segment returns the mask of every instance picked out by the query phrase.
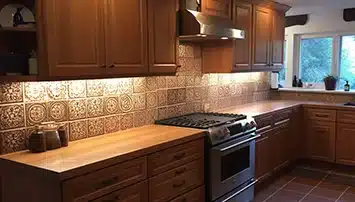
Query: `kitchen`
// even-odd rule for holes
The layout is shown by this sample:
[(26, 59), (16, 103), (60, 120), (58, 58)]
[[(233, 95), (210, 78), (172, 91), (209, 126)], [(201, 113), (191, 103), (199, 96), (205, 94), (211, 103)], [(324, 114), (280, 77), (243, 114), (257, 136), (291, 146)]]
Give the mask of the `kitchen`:
[[(355, 198), (351, 184), (351, 166), (355, 164), (353, 140), (355, 108), (342, 104), (353, 101), (352, 92), (343, 92), (344, 82), (338, 82), (338, 90), (325, 92), (323, 82), (304, 80), (304, 88), (291, 88), (294, 74), (301, 79), (316, 77), (305, 75), (293, 57), (302, 57), (297, 48), (303, 44), (303, 35), (323, 18), (318, 7), (321, 3), (285, 0), (278, 2), (262, 0), (167, 0), (163, 1), (153, 0), (76, 0), (17, 0), (1, 2), (0, 23), (2, 63), (0, 73), (0, 180), (0, 202), (119, 201), (190, 202), (213, 201), (219, 202), (268, 201), (351, 201)], [(345, 22), (342, 15), (345, 8), (355, 7), (350, 1), (341, 5), (327, 4), (328, 14), (333, 19), (331, 28), (326, 22), (308, 33), (332, 33), (334, 48), (341, 49), (340, 37), (351, 35), (351, 22)], [(289, 24), (288, 17), (302, 14), (299, 21)], [(336, 64), (331, 57), (330, 73), (343, 74), (335, 71)], [(280, 71), (276, 87), (273, 91), (275, 73)], [(305, 48), (311, 36), (304, 38)], [(319, 90), (312, 88), (320, 84)], [(308, 14), (304, 23), (304, 14)], [(334, 28), (340, 33), (334, 34)]]

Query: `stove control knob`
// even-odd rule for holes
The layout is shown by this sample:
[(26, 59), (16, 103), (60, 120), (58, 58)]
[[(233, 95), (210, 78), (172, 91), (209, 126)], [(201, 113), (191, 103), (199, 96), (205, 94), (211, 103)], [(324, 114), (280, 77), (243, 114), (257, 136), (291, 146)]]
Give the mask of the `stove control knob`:
[(251, 129), (252, 128), (250, 123), (246, 123), (244, 127), (245, 132), (246, 131)]
[(251, 121), (250, 123), (252, 129), (253, 128), (257, 127), (257, 125), (255, 121)]

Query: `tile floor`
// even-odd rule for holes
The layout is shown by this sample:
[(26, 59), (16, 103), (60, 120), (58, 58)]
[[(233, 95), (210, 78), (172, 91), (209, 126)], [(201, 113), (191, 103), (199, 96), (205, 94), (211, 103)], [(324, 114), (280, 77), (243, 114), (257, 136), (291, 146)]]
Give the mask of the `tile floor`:
[(270, 185), (264, 188), (259, 192), (257, 194), (253, 202), (355, 202), (355, 169), (346, 170), (317, 168), (306, 166), (300, 166), (276, 180)]

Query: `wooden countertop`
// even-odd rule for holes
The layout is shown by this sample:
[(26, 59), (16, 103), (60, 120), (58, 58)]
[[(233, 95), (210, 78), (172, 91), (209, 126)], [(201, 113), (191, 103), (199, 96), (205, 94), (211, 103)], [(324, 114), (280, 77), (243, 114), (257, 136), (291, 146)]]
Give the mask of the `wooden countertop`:
[(266, 101), (256, 102), (243, 105), (240, 105), (221, 110), (218, 112), (225, 113), (232, 113), (243, 114), (254, 117), (269, 113), (280, 110), (286, 109), (292, 107), (300, 106), (318, 108), (323, 108), (339, 110), (348, 110), (355, 111), (355, 107), (353, 106), (344, 106), (344, 103), (319, 102), (303, 101), (281, 100), (268, 100)]
[(0, 168), (2, 163), (12, 163), (29, 166), (43, 170), (49, 171), (53, 174), (60, 174), (61, 179), (69, 178), (76, 174), (80, 173), (80, 169), (89, 165), (95, 170), (95, 163), (104, 162), (108, 165), (117, 163), (144, 155), (163, 149), (203, 137), (205, 131), (196, 129), (157, 125), (149, 125), (141, 127), (97, 137), (71, 142), (68, 147), (36, 154), (31, 153), (27, 151), (18, 152), (0, 156)]

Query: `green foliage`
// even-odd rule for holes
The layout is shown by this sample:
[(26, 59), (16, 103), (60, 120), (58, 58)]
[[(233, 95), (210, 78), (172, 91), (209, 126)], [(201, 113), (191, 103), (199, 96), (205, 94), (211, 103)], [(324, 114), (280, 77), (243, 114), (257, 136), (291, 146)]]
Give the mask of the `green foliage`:
[(317, 38), (303, 39), (301, 42), (301, 54), (300, 61), (301, 77), (303, 82), (315, 82), (319, 83), (323, 81), (324, 76), (328, 75), (331, 71), (332, 61), (332, 49), (333, 39), (329, 37), (327, 38)]
[(329, 74), (327, 75), (323, 78), (324, 83), (325, 82), (330, 81), (335, 81), (333, 80), (337, 81), (339, 79), (337, 77)]

